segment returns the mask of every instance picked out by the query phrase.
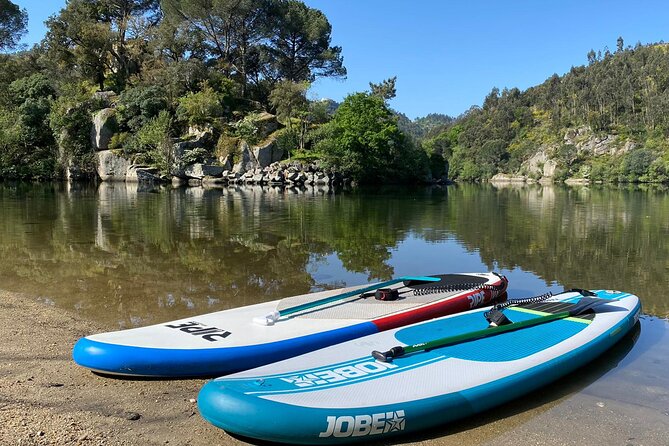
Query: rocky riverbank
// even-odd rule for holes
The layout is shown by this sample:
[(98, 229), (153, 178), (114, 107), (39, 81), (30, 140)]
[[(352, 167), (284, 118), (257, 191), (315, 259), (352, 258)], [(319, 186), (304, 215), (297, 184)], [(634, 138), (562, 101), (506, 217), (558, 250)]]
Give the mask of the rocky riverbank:
[(85, 179), (95, 176), (105, 182), (168, 183), (191, 186), (240, 184), (284, 186), (326, 186), (335, 187), (350, 184), (351, 180), (335, 170), (322, 168), (317, 162), (285, 161), (287, 155), (277, 142), (277, 132), (279, 125), (274, 115), (263, 113), (257, 119), (258, 132), (255, 145), (241, 139), (221, 137), (213, 128), (190, 128), (186, 139), (172, 141), (166, 156), (169, 160), (169, 172), (161, 171), (157, 168), (136, 163), (132, 156), (115, 147), (114, 142), (117, 126), (114, 108), (105, 108), (94, 114), (91, 135), (91, 144), (96, 152), (96, 172), (83, 173), (69, 168), (67, 175), (69, 180)]

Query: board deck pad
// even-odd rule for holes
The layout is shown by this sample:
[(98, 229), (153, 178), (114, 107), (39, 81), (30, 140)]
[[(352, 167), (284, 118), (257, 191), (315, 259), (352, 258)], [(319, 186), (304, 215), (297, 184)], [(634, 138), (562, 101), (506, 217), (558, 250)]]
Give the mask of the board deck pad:
[[(637, 322), (641, 309), (638, 297), (627, 293), (599, 290), (596, 296), (608, 301), (589, 314), (564, 318), (483, 338), (416, 352), (395, 358), (390, 362), (378, 362), (371, 355), (371, 350), (386, 350), (396, 345), (410, 345), (487, 328), (483, 308), (373, 334), (266, 366), (213, 380), (204, 386), (198, 398), (200, 413), (209, 422), (232, 433), (263, 440), (302, 444), (326, 444), (376, 440), (437, 425), (485, 410), (547, 384), (585, 364), (619, 341)], [(519, 322), (573, 309), (581, 296), (575, 292), (552, 297), (549, 301), (505, 308), (504, 312), (512, 321)]]
[[(575, 305), (574, 303), (566, 302), (558, 302), (549, 301), (545, 302), (537, 302), (520, 306), (521, 309), (530, 310), (545, 314), (555, 314), (571, 310)], [(594, 319), (596, 313), (594, 311), (590, 311), (578, 316), (579, 319), (590, 320)]]
[[(375, 299), (374, 296), (361, 297), (357, 295), (319, 308), (306, 310), (295, 315), (295, 317), (315, 319), (372, 319), (377, 318), (413, 308), (421, 304), (426, 304), (453, 297), (467, 289), (474, 289), (479, 286), (483, 286), (487, 281), (486, 277), (467, 276), (460, 274), (445, 274), (433, 276), (439, 278), (440, 282), (420, 283), (416, 281), (406, 281), (400, 285), (390, 287), (404, 293), (397, 300), (385, 301)], [(313, 297), (309, 295), (304, 295), (282, 299), (277, 306), (278, 311), (286, 309), (313, 301)]]

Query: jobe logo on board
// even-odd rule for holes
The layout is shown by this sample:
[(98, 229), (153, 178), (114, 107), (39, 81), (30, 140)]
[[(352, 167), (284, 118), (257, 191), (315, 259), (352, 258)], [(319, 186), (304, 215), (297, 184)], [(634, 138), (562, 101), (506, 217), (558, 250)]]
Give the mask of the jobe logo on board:
[(165, 325), (166, 327), (179, 330), (192, 335), (199, 336), (208, 341), (213, 342), (217, 341), (220, 339), (224, 339), (231, 335), (231, 332), (215, 327), (210, 327), (196, 321), (192, 321), (179, 324)]
[(470, 308), (474, 308), (484, 303), (485, 299), (485, 293), (482, 291), (479, 292), (468, 296), (469, 304)]
[(355, 437), (371, 435), (377, 435), (386, 433), (403, 431), (405, 428), (405, 414), (404, 410), (387, 412), (368, 415), (344, 416), (329, 416), (326, 418), (327, 424), (326, 430), (319, 433), (319, 437), (323, 438), (330, 437)]
[(329, 370), (323, 370), (302, 375), (297, 375), (286, 378), (281, 378), (281, 380), (299, 387), (309, 387), (344, 381), (382, 372), (399, 366), (389, 362), (366, 361), (361, 363), (337, 368)]

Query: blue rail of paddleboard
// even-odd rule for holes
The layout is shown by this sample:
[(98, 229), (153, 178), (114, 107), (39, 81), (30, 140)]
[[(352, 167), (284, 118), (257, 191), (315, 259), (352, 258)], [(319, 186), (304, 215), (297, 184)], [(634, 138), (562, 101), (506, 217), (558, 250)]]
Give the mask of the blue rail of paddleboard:
[(104, 343), (86, 338), (80, 339), (75, 345), (73, 351), (73, 359), (79, 365), (96, 371), (117, 374), (144, 376), (175, 377), (213, 376), (227, 374), (274, 362), (321, 348), (378, 332), (377, 326), (370, 321), (351, 326), (285, 340), (256, 345), (202, 349), (185, 349), (151, 348)]

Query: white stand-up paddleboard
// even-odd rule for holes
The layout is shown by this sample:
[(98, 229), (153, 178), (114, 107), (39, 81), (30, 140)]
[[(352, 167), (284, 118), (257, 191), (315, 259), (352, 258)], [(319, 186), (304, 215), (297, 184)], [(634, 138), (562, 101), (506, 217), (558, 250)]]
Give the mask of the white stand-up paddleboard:
[(259, 366), (352, 339), (416, 322), (471, 309), (490, 302), (506, 290), (507, 280), (494, 272), (411, 277), (404, 277), (381, 283), (309, 294), (197, 316), (145, 327), (93, 335), (80, 339), (74, 347), (73, 358), (76, 363), (97, 372), (126, 375), (163, 377), (218, 376)]
[[(542, 301), (511, 306), (493, 311), (484, 315), (485, 309), (474, 310), (366, 336), (259, 368), (216, 379), (206, 384), (199, 394), (198, 405), (202, 416), (211, 423), (231, 433), (274, 442), (309, 444), (324, 444), (379, 440), (455, 420), (484, 410), (527, 393), (561, 377), (590, 361), (619, 341), (637, 322), (641, 309), (639, 299), (631, 294), (612, 291), (596, 291), (594, 298), (591, 292), (581, 290), (558, 295)], [(499, 324), (489, 326), (488, 318)]]

